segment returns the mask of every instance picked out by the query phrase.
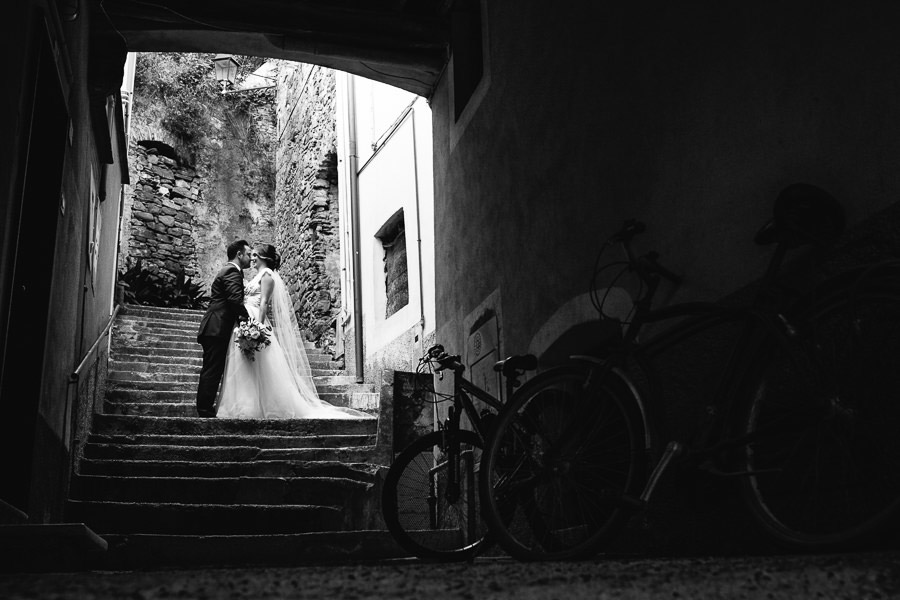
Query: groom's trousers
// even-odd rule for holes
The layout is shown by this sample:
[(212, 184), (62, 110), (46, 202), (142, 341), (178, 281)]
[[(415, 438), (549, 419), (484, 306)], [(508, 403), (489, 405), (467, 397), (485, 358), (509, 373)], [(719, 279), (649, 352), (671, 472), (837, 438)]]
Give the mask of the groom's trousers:
[(198, 339), (203, 349), (203, 361), (197, 391), (196, 404), (198, 413), (212, 413), (219, 387), (224, 371), (227, 352), (229, 345), (230, 337), (221, 337), (203, 336)]

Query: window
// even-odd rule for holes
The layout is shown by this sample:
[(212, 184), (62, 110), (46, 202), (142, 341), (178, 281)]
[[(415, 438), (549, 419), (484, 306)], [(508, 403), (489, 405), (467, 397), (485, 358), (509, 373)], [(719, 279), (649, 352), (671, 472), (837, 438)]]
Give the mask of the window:
[(385, 317), (390, 317), (409, 303), (409, 293), (407, 251), (403, 210), (400, 209), (386, 221), (376, 234), (376, 238), (380, 240), (384, 253), (383, 257), (384, 265), (386, 302)]

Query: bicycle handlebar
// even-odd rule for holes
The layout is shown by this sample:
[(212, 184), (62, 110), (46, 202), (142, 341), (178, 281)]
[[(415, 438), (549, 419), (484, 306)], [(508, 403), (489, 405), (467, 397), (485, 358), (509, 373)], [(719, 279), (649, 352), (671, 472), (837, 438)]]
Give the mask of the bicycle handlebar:
[(630, 247), (630, 242), (638, 235), (646, 231), (646, 226), (644, 222), (633, 218), (624, 221), (621, 228), (609, 238), (608, 244), (618, 243), (623, 245), (629, 261), (644, 278), (651, 275), (657, 275), (677, 285), (682, 282), (682, 277), (678, 275), (659, 264), (658, 259), (659, 255), (656, 251), (637, 257), (633, 254)]
[(426, 356), (422, 358), (422, 362), (436, 362), (439, 366), (435, 369), (436, 373), (446, 369), (462, 372), (465, 368), (460, 361), (461, 356), (447, 354), (443, 346), (438, 344), (428, 349)]

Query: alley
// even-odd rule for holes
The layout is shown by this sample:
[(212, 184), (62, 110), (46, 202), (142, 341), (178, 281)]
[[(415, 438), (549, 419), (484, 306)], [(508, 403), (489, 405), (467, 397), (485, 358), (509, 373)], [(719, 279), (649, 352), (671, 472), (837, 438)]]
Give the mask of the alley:
[(900, 598), (900, 552), (834, 555), (721, 558), (636, 559), (597, 559), (581, 562), (529, 564), (484, 558), (472, 564), (426, 564), (410, 561), (347, 565), (271, 568), (128, 572), (107, 572), (0, 575), (0, 596), (8, 600), (101, 599), (266, 599), (273, 598), (358, 599), (421, 599), (426, 600), (492, 598), (538, 599), (625, 598), (655, 599), (670, 598), (863, 599)]

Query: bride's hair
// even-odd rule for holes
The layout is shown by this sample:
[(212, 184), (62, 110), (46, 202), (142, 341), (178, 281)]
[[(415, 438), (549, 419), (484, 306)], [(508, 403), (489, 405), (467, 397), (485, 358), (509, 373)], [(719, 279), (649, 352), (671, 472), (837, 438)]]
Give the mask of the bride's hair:
[(281, 257), (277, 252), (275, 247), (270, 244), (260, 244), (257, 249), (257, 257), (265, 260), (270, 269), (276, 270), (280, 267), (281, 261)]

